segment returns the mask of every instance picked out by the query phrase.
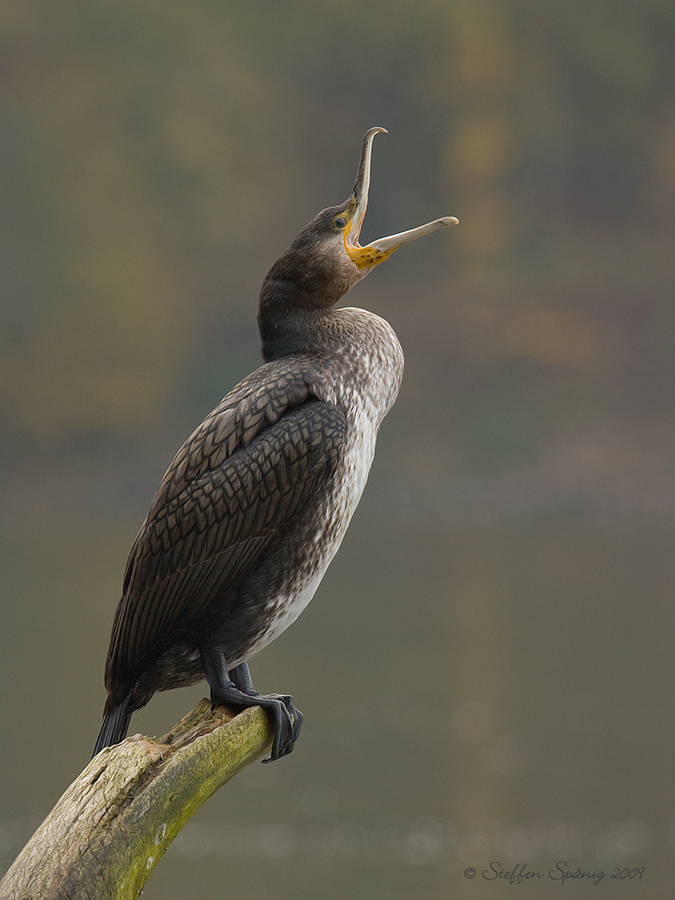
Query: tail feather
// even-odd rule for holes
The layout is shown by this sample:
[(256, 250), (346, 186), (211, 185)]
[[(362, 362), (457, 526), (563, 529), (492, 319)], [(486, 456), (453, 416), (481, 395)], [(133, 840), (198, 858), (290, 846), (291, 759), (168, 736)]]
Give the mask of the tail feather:
[(123, 740), (127, 733), (132, 713), (129, 707), (131, 694), (127, 693), (118, 704), (109, 709), (107, 703), (102, 725), (94, 749), (93, 756), (97, 755), (103, 748), (117, 744)]

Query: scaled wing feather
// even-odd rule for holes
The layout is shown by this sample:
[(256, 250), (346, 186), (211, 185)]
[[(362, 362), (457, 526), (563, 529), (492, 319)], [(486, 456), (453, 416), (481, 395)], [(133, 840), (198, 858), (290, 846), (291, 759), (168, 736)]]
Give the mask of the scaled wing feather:
[(107, 681), (114, 682), (117, 672), (129, 682), (138, 666), (149, 656), (162, 652), (164, 634), (175, 634), (195, 621), (217, 597), (219, 602), (242, 582), (278, 530), (299, 514), (332, 476), (344, 440), (345, 420), (342, 410), (313, 396), (304, 373), (297, 370), (281, 374), (283, 392), (268, 370), (266, 379), (259, 375), (276, 364), (268, 364), (241, 383), (199, 427), (177, 455), (161, 483), (149, 513), (132, 547), (125, 575), (124, 592), (115, 617), (107, 667)]

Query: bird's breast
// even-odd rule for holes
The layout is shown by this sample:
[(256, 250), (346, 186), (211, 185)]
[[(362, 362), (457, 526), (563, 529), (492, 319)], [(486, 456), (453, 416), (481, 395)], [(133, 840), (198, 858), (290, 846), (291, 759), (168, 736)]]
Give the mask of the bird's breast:
[(347, 425), (344, 445), (328, 487), (320, 492), (298, 524), (286, 545), (285, 580), (267, 606), (264, 627), (247, 655), (252, 656), (275, 638), (296, 619), (311, 600), (324, 574), (340, 545), (363, 492), (374, 456), (377, 434), (382, 421), (396, 399), (403, 373), (403, 354), (393, 329), (385, 321), (370, 313), (352, 309), (336, 311), (339, 326), (346, 321), (350, 327), (338, 329), (330, 352), (317, 364), (313, 389), (319, 399), (336, 404), (344, 413)]

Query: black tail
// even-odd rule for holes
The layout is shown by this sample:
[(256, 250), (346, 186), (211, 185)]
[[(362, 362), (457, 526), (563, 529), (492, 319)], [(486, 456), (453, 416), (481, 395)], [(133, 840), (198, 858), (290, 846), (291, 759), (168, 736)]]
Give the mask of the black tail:
[(123, 740), (127, 733), (133, 709), (129, 711), (130, 693), (127, 693), (119, 704), (109, 709), (107, 703), (102, 725), (94, 749), (93, 756), (96, 756), (104, 748), (118, 743)]

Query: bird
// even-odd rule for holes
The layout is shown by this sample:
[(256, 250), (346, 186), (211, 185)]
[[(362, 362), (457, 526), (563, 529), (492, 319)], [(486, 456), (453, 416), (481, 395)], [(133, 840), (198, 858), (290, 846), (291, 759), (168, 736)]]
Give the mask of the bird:
[(348, 201), (320, 212), (305, 226), (264, 278), (257, 305), (263, 364), (233, 388), (187, 439), (166, 471), (130, 551), (123, 579), (122, 596), (114, 617), (105, 669), (106, 702), (94, 754), (125, 739), (133, 712), (145, 706), (154, 693), (207, 680), (213, 708), (225, 706), (236, 711), (259, 705), (269, 714), (275, 732), (268, 762), (291, 753), (304, 718), (290, 695), (258, 693), (253, 685), (247, 661), (286, 629), (309, 603), (341, 542), (364, 489), (373, 458), (378, 428), (397, 397), (403, 372), (403, 351), (391, 326), (376, 314), (356, 308), (334, 308), (347, 291), (403, 244), (459, 221), (449, 216), (360, 246), (359, 239), (368, 201), (373, 138), (385, 128), (374, 127), (364, 136), (355, 185)]

